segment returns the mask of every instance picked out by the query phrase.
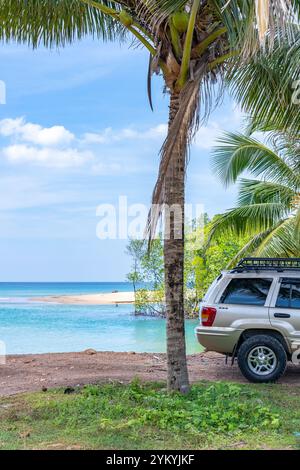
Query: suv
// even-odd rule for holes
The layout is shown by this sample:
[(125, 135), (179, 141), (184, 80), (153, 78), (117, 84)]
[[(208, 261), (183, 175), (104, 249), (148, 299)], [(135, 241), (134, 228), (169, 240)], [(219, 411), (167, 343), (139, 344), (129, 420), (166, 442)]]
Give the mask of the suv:
[(251, 382), (275, 382), (285, 373), (287, 361), (298, 360), (300, 353), (300, 259), (244, 258), (234, 270), (224, 272), (216, 279), (207, 292), (200, 306), (201, 324), (195, 330), (199, 342), (206, 350), (219, 352), (232, 357), (232, 364), (236, 356), (239, 367), (243, 375)]

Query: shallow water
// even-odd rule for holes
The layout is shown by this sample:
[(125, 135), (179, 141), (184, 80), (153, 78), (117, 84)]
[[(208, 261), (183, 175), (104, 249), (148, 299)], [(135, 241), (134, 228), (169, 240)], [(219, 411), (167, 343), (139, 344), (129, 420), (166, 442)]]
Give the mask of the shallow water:
[[(27, 299), (35, 296), (109, 292), (114, 290), (125, 291), (131, 290), (131, 286), (126, 283), (70, 283), (56, 284), (44, 283), (40, 284), (28, 283), (6, 283), (0, 285), (0, 341), (5, 342), (7, 354), (19, 354), (81, 351), (88, 348), (93, 348), (102, 351), (165, 352), (165, 320), (156, 318), (136, 317), (133, 313), (133, 305), (121, 305), (117, 307), (113, 305), (92, 306), (72, 305), (65, 305), (31, 302)], [(197, 324), (197, 320), (187, 320), (186, 324), (187, 348), (188, 353), (199, 352), (200, 348), (194, 336), (194, 329)]]

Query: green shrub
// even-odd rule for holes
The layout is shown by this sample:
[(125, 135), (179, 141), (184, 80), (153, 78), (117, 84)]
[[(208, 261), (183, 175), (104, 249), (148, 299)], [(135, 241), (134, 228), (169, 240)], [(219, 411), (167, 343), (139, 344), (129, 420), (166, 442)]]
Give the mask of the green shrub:
[(141, 384), (138, 380), (127, 386), (112, 384), (97, 386), (86, 386), (81, 392), (53, 405), (57, 424), (61, 425), (76, 426), (86, 424), (97, 426), (102, 429), (111, 430), (127, 428), (138, 428), (150, 427), (173, 432), (202, 433), (218, 432), (255, 431), (263, 429), (279, 429), (280, 423), (278, 415), (271, 410), (265, 402), (257, 397), (256, 393), (241, 385), (221, 383), (216, 383), (209, 385), (197, 385), (193, 386), (190, 393), (184, 396), (179, 394), (169, 394), (159, 386)]

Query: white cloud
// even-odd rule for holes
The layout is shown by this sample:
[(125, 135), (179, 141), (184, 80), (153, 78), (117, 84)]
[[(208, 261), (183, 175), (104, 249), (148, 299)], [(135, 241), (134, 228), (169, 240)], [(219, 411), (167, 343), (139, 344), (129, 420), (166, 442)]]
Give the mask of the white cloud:
[[(0, 120), (0, 135), (10, 139), (10, 143), (2, 149), (1, 153), (4, 158), (11, 163), (29, 163), (46, 167), (61, 168), (77, 167), (90, 163), (90, 172), (99, 175), (114, 175), (134, 171), (132, 158), (124, 167), (124, 158), (116, 157), (113, 146), (110, 151), (106, 147), (105, 156), (98, 154), (94, 146), (103, 144), (107, 147), (127, 142), (131, 146), (133, 141), (153, 142), (162, 143), (167, 134), (168, 125), (163, 123), (146, 129), (140, 129), (136, 127), (126, 127), (119, 129), (108, 127), (98, 132), (85, 133), (82, 137), (76, 136), (63, 126), (42, 127), (41, 125), (27, 122), (22, 117), (14, 119), (6, 119)], [(217, 138), (224, 127), (220, 123), (218, 119), (200, 128), (196, 135), (194, 144), (196, 148), (210, 150), (216, 143)], [(236, 116), (232, 119), (238, 119), (240, 115), (239, 110)], [(125, 149), (122, 145), (122, 156)]]
[(88, 144), (100, 144), (109, 143), (112, 139), (112, 137), (113, 133), (112, 128), (107, 128), (102, 131), (103, 132), (97, 133), (85, 133), (83, 139), (83, 143)]
[(230, 130), (234, 131), (240, 128), (243, 128), (248, 122), (247, 114), (244, 112), (238, 103), (233, 102), (227, 110), (226, 108), (226, 112), (220, 113), (216, 111), (214, 113), (214, 119), (211, 120), (218, 124), (222, 130)]
[[(136, 167), (140, 169), (140, 165), (135, 165), (133, 156), (126, 160), (126, 165), (124, 165), (124, 159), (125, 143), (127, 148), (132, 147), (133, 142), (137, 142), (135, 154), (139, 152), (140, 142), (152, 147), (161, 144), (167, 135), (168, 126), (164, 122), (150, 128), (126, 127), (119, 129), (108, 127), (98, 132), (88, 132), (81, 136), (77, 136), (63, 126), (55, 125), (51, 127), (42, 127), (41, 125), (28, 122), (22, 117), (14, 119), (6, 119), (0, 120), (0, 135), (10, 141), (0, 152), (3, 157), (11, 163), (30, 163), (46, 167), (61, 168), (71, 168), (89, 164), (88, 168), (93, 173), (99, 175), (113, 175), (136, 171)], [(229, 116), (212, 120), (205, 126), (200, 127), (195, 137), (194, 144), (196, 148), (209, 151), (216, 143), (223, 130), (228, 129), (242, 121), (242, 113), (238, 107), (234, 105)], [(99, 152), (99, 144), (106, 147), (104, 155)], [(119, 150), (122, 155), (117, 155)]]
[[(85, 133), (82, 139), (82, 144), (111, 144), (115, 142), (120, 142), (134, 140), (141, 140), (150, 141), (155, 140), (162, 141), (167, 136), (168, 124), (162, 123), (145, 130), (141, 130), (133, 127), (123, 128), (118, 130), (108, 127), (99, 132)], [(216, 117), (216, 119), (212, 120), (205, 126), (200, 127), (195, 137), (194, 143), (197, 147), (205, 150), (209, 150), (215, 145), (218, 138), (224, 131), (235, 129), (241, 126), (246, 116), (237, 104), (233, 104), (231, 111), (226, 117)]]
[(206, 150), (210, 150), (216, 143), (216, 142), (222, 131), (222, 130), (217, 122), (211, 122), (208, 126), (204, 126), (199, 129), (195, 137), (195, 146), (202, 149)]
[[(168, 125), (166, 124), (160, 124), (153, 128), (152, 128), (144, 134), (144, 137), (153, 138), (165, 138), (167, 134), (168, 129)], [(143, 136), (142, 137), (143, 139)]]
[(216, 119), (210, 120), (206, 126), (200, 127), (195, 137), (194, 143), (196, 147), (205, 150), (211, 150), (217, 143), (218, 138), (221, 137), (224, 132), (237, 130), (242, 127), (246, 119), (245, 115), (239, 106), (239, 105), (234, 103), (228, 115), (216, 116)]
[(27, 122), (24, 118), (20, 117), (15, 119), (4, 119), (0, 121), (0, 135), (10, 139), (11, 143), (1, 149), (1, 155), (9, 162), (15, 164), (20, 164), (29, 163), (46, 167), (61, 168), (78, 167), (94, 159), (93, 153), (88, 150), (82, 150), (76, 147), (76, 139), (75, 135), (63, 126), (42, 127), (41, 125)]
[(2, 149), (2, 154), (10, 163), (32, 163), (49, 167), (63, 168), (72, 167), (77, 167), (82, 165), (94, 158), (92, 152), (88, 151), (80, 151), (74, 148), (64, 149), (60, 149), (48, 147), (42, 148), (35, 147), (22, 144), (17, 144), (6, 147)]
[(0, 121), (0, 135), (7, 137), (14, 137), (15, 139), (31, 143), (36, 145), (47, 146), (61, 146), (70, 144), (75, 138), (74, 134), (67, 130), (65, 127), (56, 125), (52, 127), (46, 128), (36, 124), (26, 122), (24, 118), (18, 118), (14, 119), (5, 119)]
[(133, 128), (124, 128), (116, 131), (111, 128), (107, 128), (102, 131), (98, 133), (88, 133), (84, 134), (83, 139), (83, 143), (88, 144), (109, 144), (113, 142), (121, 142), (127, 140), (151, 140), (162, 139), (166, 137), (167, 131), (167, 124), (159, 124), (159, 125), (143, 131)]

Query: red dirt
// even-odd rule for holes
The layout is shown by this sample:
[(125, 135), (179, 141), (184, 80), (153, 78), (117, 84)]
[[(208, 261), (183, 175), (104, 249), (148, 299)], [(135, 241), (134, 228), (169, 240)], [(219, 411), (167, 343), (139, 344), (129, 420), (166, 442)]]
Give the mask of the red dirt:
[[(146, 381), (164, 381), (166, 377), (166, 367), (165, 354), (149, 354), (102, 352), (95, 353), (92, 349), (85, 352), (52, 354), (8, 356), (6, 365), (0, 365), (0, 396), (7, 396), (19, 393), (42, 390), (43, 388), (64, 387), (111, 381), (129, 382), (136, 377)], [(224, 356), (214, 353), (202, 353), (189, 356), (188, 361), (191, 382), (203, 380), (214, 381), (223, 380), (227, 381), (246, 382), (235, 363), (233, 367), (229, 364), (225, 365)], [(300, 367), (289, 365), (287, 372), (280, 382), (291, 385), (300, 385)]]

